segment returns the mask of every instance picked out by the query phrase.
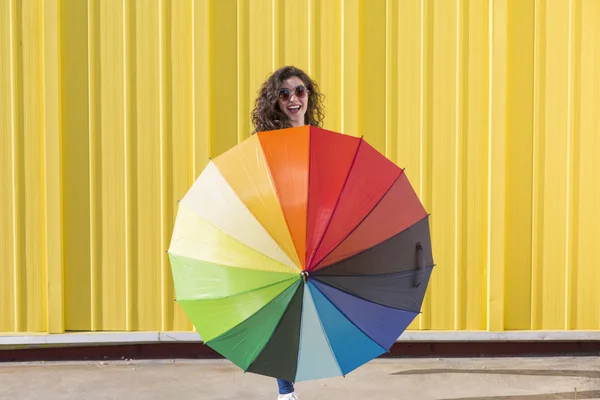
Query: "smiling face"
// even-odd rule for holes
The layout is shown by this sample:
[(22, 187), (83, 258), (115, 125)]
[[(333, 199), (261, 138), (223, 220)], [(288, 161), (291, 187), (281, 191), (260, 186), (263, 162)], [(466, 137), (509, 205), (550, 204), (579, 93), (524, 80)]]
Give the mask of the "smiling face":
[[(284, 96), (280, 96), (278, 101), (279, 109), (288, 117), (290, 124), (294, 127), (302, 126), (305, 125), (305, 116), (308, 104), (309, 94), (303, 81), (298, 76), (294, 76), (281, 83), (279, 90), (284, 89), (288, 90), (289, 96)], [(300, 91), (297, 95), (296, 88), (299, 87), (303, 88), (305, 92)]]

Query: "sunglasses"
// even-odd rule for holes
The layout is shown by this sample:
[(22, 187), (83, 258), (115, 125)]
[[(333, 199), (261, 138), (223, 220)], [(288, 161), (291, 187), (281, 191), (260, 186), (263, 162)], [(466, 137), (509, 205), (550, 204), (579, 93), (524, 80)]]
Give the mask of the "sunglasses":
[[(278, 93), (278, 98), (284, 102), (288, 102), (290, 99), (292, 95), (292, 91), (286, 88), (281, 88)], [(293, 95), (294, 93), (297, 98), (304, 98), (309, 91), (306, 87), (305, 87), (301, 85), (297, 86), (293, 91)]]

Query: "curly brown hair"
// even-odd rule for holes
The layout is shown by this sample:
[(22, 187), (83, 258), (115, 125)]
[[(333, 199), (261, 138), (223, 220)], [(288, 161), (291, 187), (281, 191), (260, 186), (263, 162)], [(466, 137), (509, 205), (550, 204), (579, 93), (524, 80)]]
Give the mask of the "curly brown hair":
[(323, 96), (320, 92), (317, 83), (310, 78), (305, 72), (300, 69), (293, 66), (284, 66), (273, 73), (263, 84), (255, 101), (255, 107), (252, 112), (252, 120), (256, 132), (273, 130), (287, 128), (291, 127), (287, 116), (280, 110), (278, 102), (278, 93), (282, 82), (294, 76), (302, 80), (304, 84), (309, 91), (309, 95), (305, 117), (305, 123), (315, 126), (321, 127), (324, 119), (323, 106)]

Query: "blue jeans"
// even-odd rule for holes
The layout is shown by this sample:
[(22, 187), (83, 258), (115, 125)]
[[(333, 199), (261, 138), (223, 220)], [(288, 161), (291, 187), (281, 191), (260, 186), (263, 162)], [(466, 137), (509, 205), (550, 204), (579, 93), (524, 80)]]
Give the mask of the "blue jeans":
[(288, 381), (277, 378), (276, 377), (279, 389), (279, 394), (283, 394), (281, 395), (288, 394), (294, 392), (294, 388), (293, 383)]

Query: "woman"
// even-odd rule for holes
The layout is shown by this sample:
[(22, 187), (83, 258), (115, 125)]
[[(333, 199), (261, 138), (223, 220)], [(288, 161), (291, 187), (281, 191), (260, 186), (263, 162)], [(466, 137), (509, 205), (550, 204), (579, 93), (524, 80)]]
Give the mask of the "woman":
[[(323, 113), (322, 96), (316, 83), (303, 71), (293, 66), (285, 66), (274, 72), (264, 83), (255, 102), (255, 107), (252, 113), (252, 121), (255, 127), (255, 132), (274, 130), (301, 126), (309, 124), (315, 126), (321, 127), (324, 117)], [(278, 400), (299, 400), (292, 382), (277, 379), (279, 390)]]
[(292, 66), (285, 66), (274, 72), (263, 84), (259, 92), (252, 115), (252, 120), (256, 132), (302, 126), (308, 124), (321, 127), (324, 118), (322, 100), (322, 96), (316, 83), (302, 70)]

